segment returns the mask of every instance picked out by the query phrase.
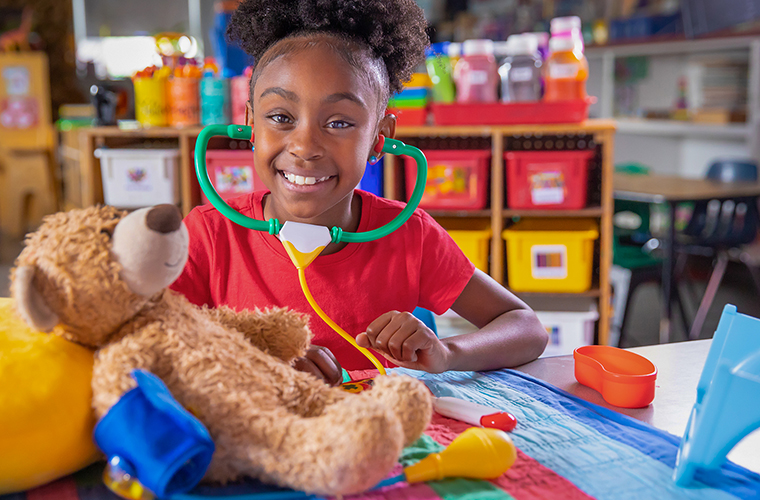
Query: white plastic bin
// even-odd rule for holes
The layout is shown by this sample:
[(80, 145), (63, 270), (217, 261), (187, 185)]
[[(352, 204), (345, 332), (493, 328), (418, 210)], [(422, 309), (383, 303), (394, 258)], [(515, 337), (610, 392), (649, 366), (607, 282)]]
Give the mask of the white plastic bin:
[(100, 159), (105, 203), (120, 208), (138, 208), (160, 204), (177, 204), (179, 200), (178, 168), (180, 152), (175, 149), (116, 149), (100, 148), (95, 151), (95, 156)]
[(535, 300), (529, 302), (539, 319), (546, 329), (550, 337), (547, 346), (541, 357), (569, 355), (578, 347), (592, 344), (594, 340), (595, 323), (599, 317), (596, 301), (592, 299), (575, 299), (562, 301), (543, 301)]

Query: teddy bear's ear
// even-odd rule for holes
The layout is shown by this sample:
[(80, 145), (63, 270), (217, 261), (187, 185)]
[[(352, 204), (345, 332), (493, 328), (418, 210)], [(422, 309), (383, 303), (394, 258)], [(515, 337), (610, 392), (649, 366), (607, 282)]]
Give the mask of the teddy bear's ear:
[(14, 286), (14, 296), (17, 310), (27, 324), (33, 328), (45, 332), (49, 332), (58, 324), (59, 320), (58, 316), (51, 310), (40, 293), (34, 285), (35, 266), (23, 265), (15, 269)]

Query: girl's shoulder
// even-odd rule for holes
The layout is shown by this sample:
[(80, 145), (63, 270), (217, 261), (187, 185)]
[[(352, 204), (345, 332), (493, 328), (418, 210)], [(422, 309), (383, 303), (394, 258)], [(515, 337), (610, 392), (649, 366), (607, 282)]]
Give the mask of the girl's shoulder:
[[(372, 228), (378, 227), (387, 223), (394, 219), (397, 215), (403, 211), (407, 204), (402, 201), (387, 199), (368, 192), (357, 189), (356, 192), (362, 197), (362, 216), (368, 216), (368, 225)], [(427, 225), (434, 221), (431, 216), (419, 208), (417, 208), (410, 217), (409, 221), (419, 224)]]

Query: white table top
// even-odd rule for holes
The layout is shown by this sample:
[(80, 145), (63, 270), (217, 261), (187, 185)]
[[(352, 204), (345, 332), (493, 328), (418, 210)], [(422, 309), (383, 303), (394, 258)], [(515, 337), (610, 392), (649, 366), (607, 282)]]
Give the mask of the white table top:
[[(614, 407), (605, 402), (599, 393), (578, 383), (574, 377), (574, 362), (572, 356), (565, 356), (541, 358), (517, 369), (550, 383), (578, 397), (625, 414), (675, 435), (682, 436), (692, 407), (696, 399), (696, 388), (712, 340), (698, 340), (686, 342), (664, 344), (634, 348), (630, 350), (644, 356), (654, 363), (658, 370), (654, 402), (647, 407), (640, 409), (630, 409)], [(739, 443), (729, 454), (729, 459), (750, 470), (760, 473), (760, 430), (752, 433)]]

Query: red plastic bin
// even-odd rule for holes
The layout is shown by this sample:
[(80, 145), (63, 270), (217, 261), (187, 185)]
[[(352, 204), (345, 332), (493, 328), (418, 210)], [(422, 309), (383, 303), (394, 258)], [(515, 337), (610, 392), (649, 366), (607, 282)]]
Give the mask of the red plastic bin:
[(504, 157), (506, 162), (507, 180), (507, 207), (515, 209), (579, 209), (586, 206), (587, 194), (588, 163), (594, 153), (593, 151), (525, 151), (523, 152), (505, 152)]
[[(228, 199), (267, 188), (257, 176), (254, 166), (253, 151), (246, 150), (208, 150), (206, 156), (207, 169), (212, 183), (222, 198)], [(201, 191), (202, 203), (208, 203), (206, 196)]]
[(585, 100), (516, 102), (517, 103), (473, 103), (431, 104), (431, 110), (435, 125), (503, 125), (526, 124), (578, 123), (588, 119), (588, 106), (596, 100), (590, 97)]
[[(429, 150), (424, 152), (428, 162), (428, 170), (426, 186), (419, 206), (424, 209), (465, 210), (480, 210), (486, 208), (489, 171), (490, 150)], [(417, 170), (415, 161), (408, 157), (404, 157), (406, 176), (406, 188), (407, 200), (411, 197), (416, 181)]]

